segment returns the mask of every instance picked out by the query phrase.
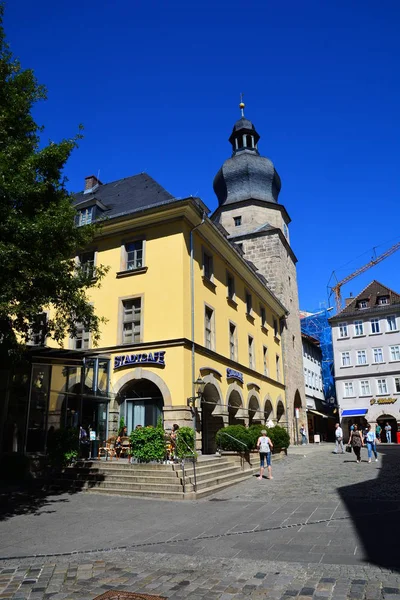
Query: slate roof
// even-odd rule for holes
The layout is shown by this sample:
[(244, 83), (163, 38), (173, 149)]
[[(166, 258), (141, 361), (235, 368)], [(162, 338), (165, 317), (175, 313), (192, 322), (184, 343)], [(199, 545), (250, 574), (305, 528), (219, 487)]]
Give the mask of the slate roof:
[(80, 203), (92, 200), (97, 200), (106, 206), (107, 210), (103, 214), (109, 218), (129, 214), (138, 210), (175, 201), (177, 200), (150, 176), (146, 173), (141, 173), (136, 175), (101, 185), (92, 193), (86, 193), (80, 192), (76, 194), (73, 203), (77, 208)]
[[(400, 296), (399, 294), (376, 280), (374, 280), (363, 290), (345, 307), (336, 315), (330, 318), (329, 323), (349, 316), (354, 317), (365, 315), (378, 314), (394, 306), (400, 311)], [(379, 304), (378, 301), (381, 296), (388, 296), (388, 304)], [(358, 303), (362, 300), (367, 300), (367, 308), (361, 308)]]

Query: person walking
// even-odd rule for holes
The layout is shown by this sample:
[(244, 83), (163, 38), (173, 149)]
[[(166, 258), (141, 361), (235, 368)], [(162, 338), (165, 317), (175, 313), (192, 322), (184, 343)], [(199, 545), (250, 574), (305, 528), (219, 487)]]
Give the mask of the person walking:
[(386, 437), (386, 441), (387, 443), (391, 443), (391, 425), (387, 422), (386, 421), (385, 429)]
[(260, 460), (260, 473), (257, 479), (262, 480), (265, 467), (265, 460), (267, 464), (268, 474), (268, 479), (273, 479), (272, 475), (271, 460), (271, 451), (273, 447), (273, 444), (271, 440), (267, 435), (267, 431), (262, 429), (261, 435), (258, 439), (257, 444), (257, 448), (259, 452)]
[(374, 454), (376, 463), (378, 461), (378, 457), (376, 447), (376, 437), (375, 433), (372, 429), (371, 425), (369, 425), (367, 429), (366, 440), (367, 444), (368, 456), (368, 463), (371, 463), (372, 455), (372, 451)]
[(352, 447), (355, 454), (356, 455), (357, 463), (361, 463), (361, 449), (364, 445), (363, 439), (361, 434), (356, 424), (354, 424), (353, 429), (351, 433), (349, 441), (349, 445)]
[(303, 445), (307, 444), (307, 438), (305, 426), (303, 423), (300, 428), (300, 432), (302, 440), (301, 443)]
[[(343, 439), (343, 431), (339, 423), (336, 423), (335, 428), (335, 453), (337, 454), (339, 453), (343, 454), (344, 452)], [(340, 448), (340, 452), (339, 451)]]
[(379, 442), (381, 442), (381, 436), (382, 428), (378, 423), (375, 428), (375, 432), (376, 438), (378, 441)]

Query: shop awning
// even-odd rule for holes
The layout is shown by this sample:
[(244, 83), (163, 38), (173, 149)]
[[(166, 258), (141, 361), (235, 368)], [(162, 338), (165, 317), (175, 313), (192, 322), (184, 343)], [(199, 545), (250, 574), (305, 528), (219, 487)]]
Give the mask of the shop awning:
[(307, 412), (309, 412), (316, 415), (320, 416), (324, 418), (329, 418), (329, 416), (319, 412), (313, 409), (307, 409)]
[(341, 416), (344, 417), (353, 417), (364, 416), (367, 414), (368, 410), (369, 409), (350, 409), (348, 410), (343, 410)]

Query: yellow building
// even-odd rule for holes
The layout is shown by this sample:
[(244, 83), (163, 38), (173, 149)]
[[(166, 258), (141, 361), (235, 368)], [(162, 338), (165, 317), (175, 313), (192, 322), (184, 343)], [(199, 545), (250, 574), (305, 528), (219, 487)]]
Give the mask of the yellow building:
[[(244, 257), (240, 247), (229, 242), (225, 230), (207, 217), (208, 209), (198, 198), (175, 199), (145, 173), (103, 185), (93, 176), (86, 179), (86, 190), (76, 196), (77, 224), (82, 226), (98, 218), (107, 217), (92, 247), (86, 249), (76, 258), (95, 273), (96, 265), (107, 265), (109, 270), (100, 287), (91, 290), (91, 299), (98, 315), (106, 318), (99, 345), (93, 348), (89, 333), (80, 328), (76, 338), (66, 340), (64, 350), (34, 348), (32, 385), (25, 450), (36, 446), (29, 429), (43, 432), (35, 435), (45, 447), (48, 429), (68, 425), (91, 427), (100, 441), (117, 432), (120, 418), (124, 417), (129, 432), (138, 425), (155, 425), (161, 415), (167, 430), (175, 423), (197, 427), (197, 448), (205, 453), (215, 452), (215, 432), (226, 424), (261, 422), (286, 422), (285, 390), (282, 365), (281, 324), (288, 311), (268, 288), (265, 280)], [(40, 422), (40, 411), (46, 413)]]

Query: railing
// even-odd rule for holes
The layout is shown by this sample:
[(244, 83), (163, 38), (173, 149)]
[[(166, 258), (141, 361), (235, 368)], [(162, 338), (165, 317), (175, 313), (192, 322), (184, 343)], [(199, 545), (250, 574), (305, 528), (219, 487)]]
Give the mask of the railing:
[(231, 435), (225, 432), (220, 430), (221, 435), (224, 435), (232, 439), (236, 442), (240, 444), (245, 447), (245, 451), (243, 451), (243, 455), (241, 454), (240, 453), (241, 465), (242, 472), (244, 469), (244, 455), (249, 452), (248, 446), (245, 443)]
[[(195, 493), (197, 491), (197, 487), (196, 464), (196, 452), (192, 450), (183, 437), (180, 437), (178, 433), (177, 440), (179, 439), (186, 447), (189, 451), (192, 456), (193, 460), (193, 476), (194, 480), (193, 485)], [(185, 459), (183, 458), (181, 462), (182, 468), (183, 490), (184, 494), (186, 490), (186, 484), (185, 463)]]

